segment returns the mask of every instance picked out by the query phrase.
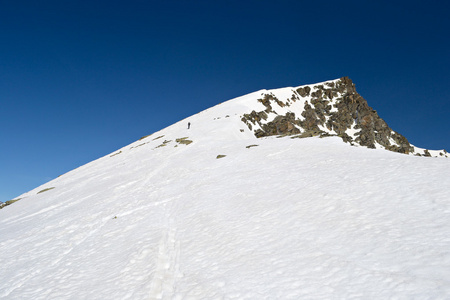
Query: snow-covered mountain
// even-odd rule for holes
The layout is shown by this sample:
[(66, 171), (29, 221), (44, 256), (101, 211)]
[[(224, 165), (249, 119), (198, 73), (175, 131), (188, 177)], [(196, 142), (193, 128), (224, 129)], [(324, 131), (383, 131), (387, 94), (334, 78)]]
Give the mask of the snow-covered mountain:
[(422, 157), (427, 156), (448, 157), (446, 150), (435, 151), (416, 148), (388, 126), (356, 91), (352, 82), (347, 77), (314, 85), (255, 92), (226, 102), (199, 113), (57, 178), (20, 196), (20, 200), (0, 210), (0, 299), (390, 299), (450, 299), (450, 160)]

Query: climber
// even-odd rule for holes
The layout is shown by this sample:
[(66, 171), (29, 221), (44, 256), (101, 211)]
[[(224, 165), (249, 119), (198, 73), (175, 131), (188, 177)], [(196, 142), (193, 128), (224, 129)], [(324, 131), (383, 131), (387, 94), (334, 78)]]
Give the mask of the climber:
[(188, 122), (188, 129), (190, 129), (190, 122)]

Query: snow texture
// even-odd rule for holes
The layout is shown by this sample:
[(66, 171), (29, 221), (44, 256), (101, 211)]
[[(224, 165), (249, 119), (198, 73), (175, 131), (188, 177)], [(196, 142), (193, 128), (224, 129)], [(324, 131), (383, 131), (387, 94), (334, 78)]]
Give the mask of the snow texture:
[(188, 118), (64, 175), (20, 196), (21, 200), (0, 210), (0, 299), (402, 299), (450, 299), (450, 160), (411, 156), (378, 149), (350, 146), (337, 137), (296, 139), (271, 137), (257, 139), (240, 119), (244, 113), (265, 107), (255, 100), (263, 91), (259, 91), (226, 102)]

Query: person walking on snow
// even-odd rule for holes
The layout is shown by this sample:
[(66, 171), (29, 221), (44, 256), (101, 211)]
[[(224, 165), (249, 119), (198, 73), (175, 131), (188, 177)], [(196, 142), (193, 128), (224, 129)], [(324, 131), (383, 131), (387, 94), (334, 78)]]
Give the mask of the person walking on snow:
[(188, 122), (188, 129), (190, 129), (190, 122)]

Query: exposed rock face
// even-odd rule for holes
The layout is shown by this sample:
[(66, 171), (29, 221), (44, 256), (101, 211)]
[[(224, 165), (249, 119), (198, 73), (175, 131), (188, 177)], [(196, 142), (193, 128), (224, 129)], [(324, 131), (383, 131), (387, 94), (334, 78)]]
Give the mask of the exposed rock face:
[[(259, 101), (266, 108), (259, 112), (253, 111), (249, 114), (244, 114), (241, 119), (254, 133), (256, 137), (260, 137), (276, 135), (296, 135), (296, 137), (305, 137), (318, 135), (323, 136), (335, 135), (341, 137), (345, 142), (354, 143), (371, 148), (383, 147), (388, 150), (407, 154), (414, 153), (414, 148), (405, 137), (391, 129), (384, 120), (379, 117), (376, 111), (368, 105), (366, 100), (357, 92), (353, 83), (348, 77), (343, 77), (337, 80), (316, 85), (304, 86), (292, 90), (292, 94), (285, 99), (280, 99), (272, 93), (263, 93)], [(418, 155), (429, 156), (426, 152)], [(304, 104), (299, 106), (300, 102)]]

